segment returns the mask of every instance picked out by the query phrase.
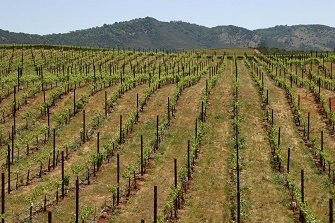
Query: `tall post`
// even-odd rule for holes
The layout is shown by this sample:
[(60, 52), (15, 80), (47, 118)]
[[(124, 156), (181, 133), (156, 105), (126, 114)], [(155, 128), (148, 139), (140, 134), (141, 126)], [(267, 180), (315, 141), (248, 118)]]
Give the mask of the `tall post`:
[(56, 154), (56, 150), (55, 152), (56, 148), (56, 130), (54, 127), (53, 132), (53, 169), (55, 169)]
[(10, 171), (11, 164), (10, 159), (10, 145), (8, 145), (8, 158), (7, 156), (8, 161), (7, 162), (8, 166), (7, 170), (8, 168), (8, 193), (9, 195), (11, 190), (10, 183), (10, 178), (11, 180), (10, 174), (11, 176)]
[[(2, 179), (2, 184), (1, 189), (2, 199), (1, 197), (2, 201), (1, 211), (2, 217), (5, 213), (5, 173), (3, 172), (1, 173)], [(2, 223), (4, 223), (4, 218), (2, 218)]]
[(105, 116), (107, 116), (107, 112), (108, 108), (107, 103), (107, 91), (105, 91), (105, 99), (104, 97), (105, 103)]
[(324, 140), (323, 131), (321, 131), (321, 151), (323, 151), (324, 147)]
[(235, 132), (235, 137), (236, 143), (235, 141), (236, 147), (236, 163), (237, 181), (237, 222), (240, 223), (241, 212), (240, 201), (240, 174), (239, 157), (239, 141), (238, 127), (236, 123)]
[(14, 126), (12, 126), (12, 135), (11, 139), (12, 143), (12, 162), (14, 165), (14, 145), (15, 147), (14, 138), (15, 131)]
[(47, 117), (48, 131), (48, 137), (50, 137), (50, 110), (48, 105), (47, 108)]
[(157, 187), (155, 184), (154, 189), (154, 223), (157, 223)]
[(46, 102), (46, 98), (45, 89), (43, 83), (42, 83), (43, 97), (43, 102), (45, 103)]
[(330, 199), (329, 202), (329, 223), (333, 223), (333, 199)]
[(97, 136), (97, 153), (98, 157), (97, 162), (97, 171), (99, 171), (100, 165), (102, 165), (100, 157), (100, 134), (98, 131)]
[(99, 155), (100, 151), (100, 134), (101, 133), (97, 132), (97, 152)]
[(78, 223), (79, 223), (79, 178), (77, 175), (76, 184), (76, 215), (75, 219), (76, 218), (75, 222)]
[(156, 121), (156, 148), (154, 149), (158, 150), (159, 146), (159, 117), (157, 114)]
[(50, 211), (48, 211), (48, 223), (52, 223), (52, 212)]
[(117, 190), (117, 205), (119, 205), (120, 199), (119, 201), (120, 196), (119, 198), (120, 194), (119, 186), (120, 176), (120, 167), (119, 154), (117, 154), (117, 185), (118, 183)]
[(61, 151), (61, 159), (62, 171), (61, 175), (62, 179), (62, 186), (61, 184), (62, 188), (62, 198), (64, 198), (64, 151)]

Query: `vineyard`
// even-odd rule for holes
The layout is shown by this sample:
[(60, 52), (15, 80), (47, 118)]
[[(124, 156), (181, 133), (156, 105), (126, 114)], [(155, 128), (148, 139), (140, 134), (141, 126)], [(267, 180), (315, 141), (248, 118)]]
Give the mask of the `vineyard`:
[(91, 48), (37, 45), (7, 46), (0, 47), (0, 164), (2, 169), (1, 190), (1, 222), (289, 222), (333, 222), (333, 204), (335, 177), (335, 113), (335, 75), (333, 71), (335, 56), (329, 52), (307, 52), (303, 54), (264, 55), (251, 49), (223, 49), (171, 52), (145, 50), (95, 49)]

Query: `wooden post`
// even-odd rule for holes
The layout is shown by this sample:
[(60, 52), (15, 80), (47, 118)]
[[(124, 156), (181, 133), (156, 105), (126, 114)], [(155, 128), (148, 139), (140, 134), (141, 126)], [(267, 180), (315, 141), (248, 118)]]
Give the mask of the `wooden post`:
[[(2, 198), (1, 213), (3, 216), (5, 213), (5, 173), (3, 172), (1, 173), (2, 179), (2, 183), (1, 190)], [(2, 218), (2, 223), (4, 223), (4, 218)]]
[(50, 211), (48, 211), (48, 223), (52, 223), (52, 212)]
[(76, 184), (76, 215), (75, 219), (76, 218), (75, 222), (78, 223), (79, 223), (79, 178), (77, 175)]
[(97, 132), (97, 152), (99, 155), (100, 151), (100, 147), (99, 149), (100, 145), (100, 141), (99, 143), (100, 139), (100, 134), (101, 133)]
[(48, 172), (50, 172), (50, 161), (51, 163), (50, 159), (50, 155), (48, 158)]
[(107, 103), (107, 91), (105, 91), (105, 99), (104, 97), (105, 101), (105, 116), (107, 116), (107, 112), (108, 108)]
[(237, 222), (240, 223), (241, 213), (241, 205), (240, 200), (241, 202), (240, 193), (240, 189), (239, 174), (239, 164), (237, 164), (238, 181), (237, 184)]
[(61, 151), (61, 163), (62, 171), (61, 175), (62, 179), (62, 190), (61, 188), (62, 192), (62, 198), (64, 198), (64, 151)]
[(266, 93), (267, 91), (266, 96), (266, 105), (270, 104), (269, 103), (269, 92), (267, 88), (267, 90)]
[(96, 174), (96, 163), (94, 159), (93, 164), (93, 175), (95, 178)]
[(157, 223), (157, 187), (155, 184), (154, 189), (154, 223)]
[(44, 85), (42, 83), (43, 95), (43, 101), (45, 104), (46, 100), (46, 97)]
[(47, 116), (48, 130), (48, 139), (50, 136), (50, 110), (48, 105), (47, 108)]
[(333, 223), (333, 199), (329, 199), (329, 223)]
[[(239, 157), (239, 140), (238, 127), (236, 123), (235, 131), (235, 135), (236, 155), (236, 163), (237, 181), (237, 222), (240, 223), (241, 213), (241, 207), (240, 200), (241, 202), (240, 193), (240, 174)], [(236, 106), (236, 118), (238, 118), (238, 106)], [(273, 124), (273, 109), (272, 111), (272, 126)]]
[(324, 142), (323, 131), (321, 131), (321, 151), (323, 151), (324, 147)]
[(101, 162), (100, 164), (101, 160), (99, 155), (100, 153), (100, 134), (98, 131), (97, 136), (97, 152), (98, 158), (96, 164), (97, 162), (97, 170), (98, 172), (101, 164)]
[(27, 176), (27, 177), (26, 181), (27, 179), (26, 183), (26, 187), (29, 183), (30, 177), (30, 169), (28, 169)]
[(300, 95), (298, 95), (298, 106), (300, 109)]
[(8, 168), (8, 193), (9, 195), (11, 190), (10, 183), (10, 178), (11, 180), (10, 175), (10, 169), (11, 165), (10, 158), (10, 147), (8, 144), (8, 158), (7, 156), (8, 161), (7, 162), (8, 166), (7, 170)]
[(318, 96), (320, 100), (321, 86), (321, 80), (319, 76), (318, 83)]
[(274, 123), (274, 111), (272, 108), (271, 113), (271, 124), (273, 127)]
[(33, 203), (31, 203), (30, 208), (29, 221), (31, 223), (32, 223), (33, 207)]
[(56, 151), (56, 130), (54, 127), (53, 132), (53, 169), (55, 169), (56, 154), (55, 149)]
[(120, 196), (119, 198), (120, 194), (119, 186), (120, 176), (120, 165), (119, 154), (117, 154), (117, 185), (118, 183), (117, 190), (117, 206), (119, 205), (120, 199), (119, 200)]
[(15, 144), (14, 140), (15, 130), (13, 125), (12, 128), (12, 134), (11, 138), (12, 144), (12, 162), (14, 165), (14, 148)]

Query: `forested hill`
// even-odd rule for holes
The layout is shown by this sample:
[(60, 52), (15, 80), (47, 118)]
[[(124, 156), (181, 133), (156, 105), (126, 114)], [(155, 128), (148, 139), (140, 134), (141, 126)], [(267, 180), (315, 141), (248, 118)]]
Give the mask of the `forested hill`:
[(115, 23), (111, 25), (104, 24), (104, 26), (75, 31), (63, 34), (37, 35), (5, 31), (0, 29), (0, 44), (21, 44), (25, 43), (74, 45), (81, 46), (135, 49), (141, 48), (162, 49), (189, 49), (210, 48), (233, 47), (252, 47), (263, 46), (281, 48), (291, 50), (334, 50), (335, 46), (335, 28), (319, 25), (278, 26), (266, 29), (250, 30), (244, 28), (233, 26), (219, 26), (211, 28), (206, 27), (179, 21), (162, 22), (150, 17), (135, 19), (130, 21)]

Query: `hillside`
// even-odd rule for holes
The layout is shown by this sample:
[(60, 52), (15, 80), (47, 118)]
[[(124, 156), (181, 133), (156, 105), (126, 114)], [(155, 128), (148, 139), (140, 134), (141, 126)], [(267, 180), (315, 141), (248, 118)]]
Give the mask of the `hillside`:
[(306, 50), (310, 49), (325, 50), (334, 50), (335, 43), (330, 40), (335, 39), (335, 28), (319, 25), (276, 26), (271, 28), (254, 30), (254, 31), (243, 28), (230, 25), (210, 28), (180, 21), (162, 22), (150, 17), (146, 17), (123, 22), (115, 23), (110, 25), (104, 24), (103, 26), (69, 32), (64, 34), (36, 35), (21, 33), (16, 33), (0, 30), (0, 44), (18, 44), (29, 43), (74, 45), (95, 47), (124, 48), (136, 49), (141, 48), (164, 49), (185, 49), (208, 48), (235, 47), (256, 47), (260, 45), (264, 46), (281, 48), (291, 50)]
[[(322, 25), (297, 25), (293, 26), (278, 26), (271, 28), (254, 30), (256, 31), (253, 32), (263, 37), (264, 41), (271, 47), (283, 47), (287, 49), (300, 49), (305, 50), (309, 49), (328, 50), (333, 50), (335, 47), (334, 39), (335, 35), (335, 28), (330, 27)], [(276, 42), (271, 42), (272, 39)]]

